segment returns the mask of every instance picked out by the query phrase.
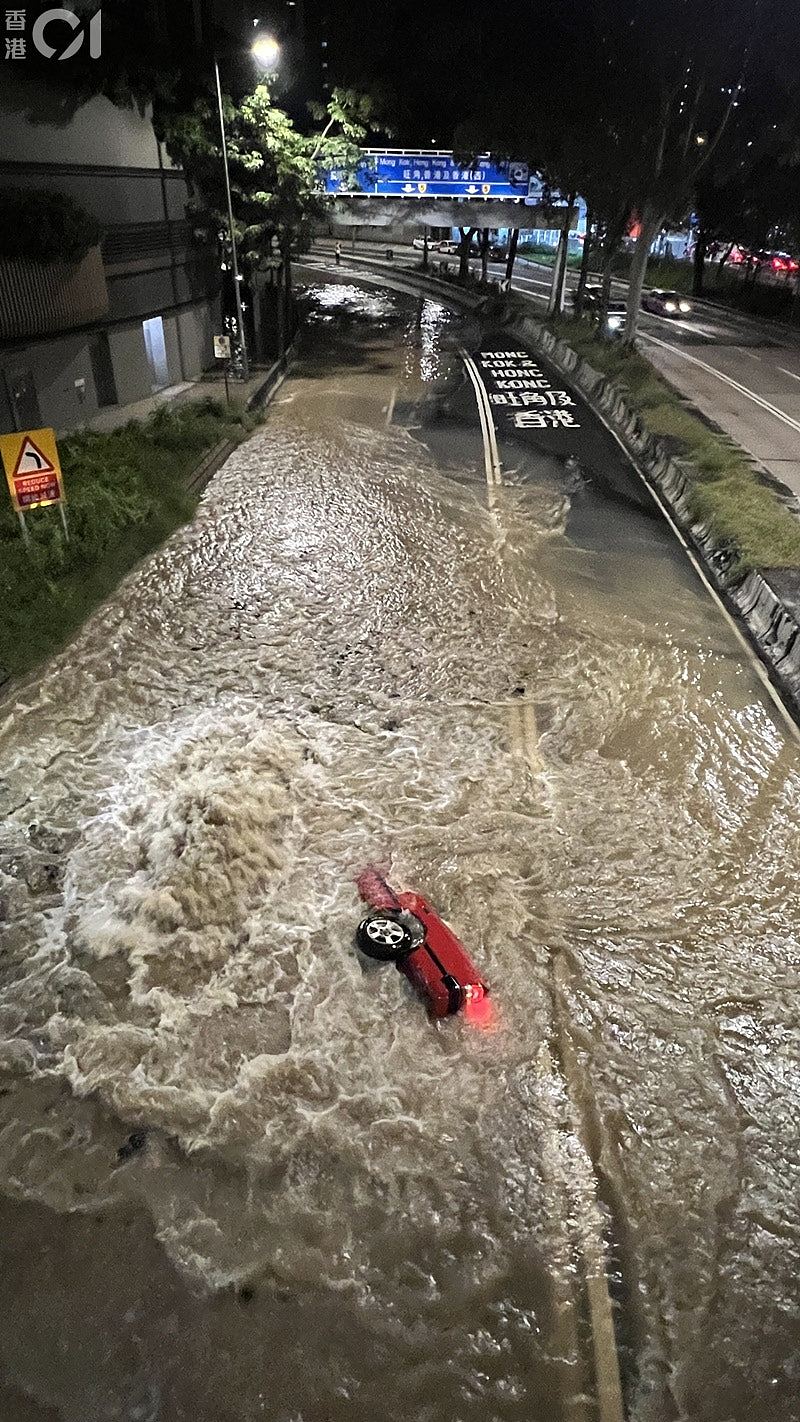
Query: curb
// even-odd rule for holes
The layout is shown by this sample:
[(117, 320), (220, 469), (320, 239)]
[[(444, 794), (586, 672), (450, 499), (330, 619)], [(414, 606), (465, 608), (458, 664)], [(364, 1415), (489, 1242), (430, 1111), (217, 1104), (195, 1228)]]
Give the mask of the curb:
[[(205, 454), (195, 469), (191, 471), (186, 481), (186, 487), (191, 492), (200, 495), (214, 476), (242, 441), (227, 439), (223, 439)], [(257, 388), (247, 397), (246, 406), (248, 410), (268, 405), (288, 373), (295, 344), (294, 339), (284, 355), (274, 362)], [(0, 667), (0, 679), (3, 673)]]

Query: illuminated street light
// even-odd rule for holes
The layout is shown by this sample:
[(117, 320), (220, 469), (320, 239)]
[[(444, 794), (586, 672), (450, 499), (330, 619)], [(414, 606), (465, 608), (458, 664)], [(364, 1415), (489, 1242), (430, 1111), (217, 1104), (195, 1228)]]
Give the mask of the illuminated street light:
[(263, 34), (256, 38), (251, 47), (251, 54), (261, 68), (265, 70), (271, 70), (276, 67), (280, 56), (280, 46), (274, 37), (268, 34)]

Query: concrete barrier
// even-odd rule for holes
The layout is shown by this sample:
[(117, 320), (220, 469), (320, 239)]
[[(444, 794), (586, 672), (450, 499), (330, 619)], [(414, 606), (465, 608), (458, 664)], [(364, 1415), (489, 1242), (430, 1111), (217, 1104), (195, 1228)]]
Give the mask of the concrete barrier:
[(800, 724), (800, 569), (755, 569), (743, 574), (737, 570), (737, 548), (731, 542), (722, 543), (692, 514), (691, 485), (700, 477), (689, 461), (674, 457), (659, 438), (648, 432), (639, 414), (626, 402), (624, 390), (584, 360), (564, 341), (557, 338), (532, 316), (512, 313), (501, 319), (507, 330), (517, 338), (539, 350), (581, 390), (591, 407), (597, 410), (619, 437), (638, 470), (702, 564), (708, 578), (749, 639), (794, 720)]

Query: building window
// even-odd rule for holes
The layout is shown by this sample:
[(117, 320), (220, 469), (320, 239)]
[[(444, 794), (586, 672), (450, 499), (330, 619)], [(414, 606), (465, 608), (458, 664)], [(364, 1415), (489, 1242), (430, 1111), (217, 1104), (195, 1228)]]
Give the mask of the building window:
[(151, 388), (153, 393), (163, 389), (169, 384), (169, 371), (166, 353), (163, 322), (160, 316), (144, 320), (142, 324), (146, 351), (151, 375)]

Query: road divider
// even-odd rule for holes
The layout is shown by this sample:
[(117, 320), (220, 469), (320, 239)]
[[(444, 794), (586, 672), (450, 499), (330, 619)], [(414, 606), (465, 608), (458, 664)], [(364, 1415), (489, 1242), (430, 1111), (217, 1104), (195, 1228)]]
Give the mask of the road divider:
[(590, 407), (623, 449), (683, 548), (698, 576), (748, 654), (766, 693), (794, 740), (800, 740), (800, 569), (751, 569), (743, 574), (736, 567), (735, 549), (715, 536), (709, 527), (697, 519), (692, 510), (692, 482), (700, 477), (685, 461), (677, 461), (658, 437), (651, 434), (617, 387), (534, 317), (507, 312), (506, 329), (539, 350), (581, 391)]

